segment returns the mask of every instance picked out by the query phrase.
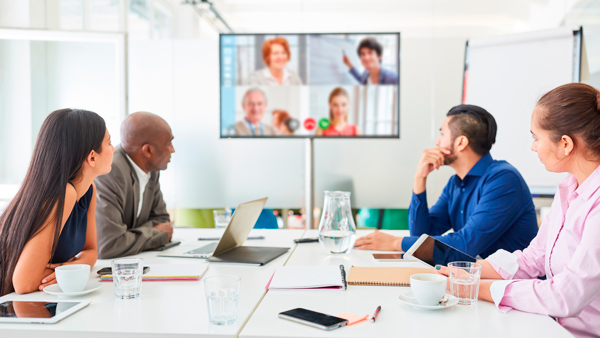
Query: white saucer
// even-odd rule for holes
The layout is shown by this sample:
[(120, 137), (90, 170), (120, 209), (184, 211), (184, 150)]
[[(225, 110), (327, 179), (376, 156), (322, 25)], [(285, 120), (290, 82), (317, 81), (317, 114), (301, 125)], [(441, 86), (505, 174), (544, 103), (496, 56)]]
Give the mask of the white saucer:
[(399, 296), (399, 300), (404, 303), (412, 307), (425, 309), (432, 310), (437, 310), (451, 307), (458, 304), (458, 298), (454, 296), (450, 295), (449, 299), (446, 303), (446, 305), (439, 304), (434, 306), (424, 305), (419, 304), (411, 291), (400, 295)]
[(92, 292), (100, 288), (103, 285), (99, 282), (92, 281), (88, 283), (82, 291), (74, 292), (69, 292), (67, 293), (62, 291), (58, 284), (49, 285), (42, 290), (49, 294), (58, 296), (69, 297), (74, 297), (84, 295)]

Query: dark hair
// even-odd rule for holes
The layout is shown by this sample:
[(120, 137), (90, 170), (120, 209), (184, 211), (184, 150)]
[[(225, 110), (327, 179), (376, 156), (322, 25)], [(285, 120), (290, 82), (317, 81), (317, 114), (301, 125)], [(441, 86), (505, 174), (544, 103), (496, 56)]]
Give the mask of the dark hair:
[(383, 49), (382, 45), (374, 38), (370, 37), (369, 37), (362, 40), (361, 41), (357, 49), (357, 53), (359, 57), (360, 55), (361, 49), (366, 48), (370, 49), (371, 50), (375, 50), (375, 51), (380, 59), (382, 57)]
[(493, 116), (483, 108), (473, 105), (462, 105), (454, 106), (446, 115), (454, 117), (449, 121), (449, 127), (452, 132), (452, 139), (462, 135), (468, 138), (470, 148), (477, 154), (482, 156), (488, 153), (495, 142), (497, 130), (497, 125)]
[(537, 104), (542, 114), (538, 118), (539, 126), (543, 129), (549, 131), (553, 141), (557, 142), (564, 135), (571, 137), (576, 144), (576, 136), (580, 137), (581, 139), (596, 157), (600, 157), (600, 92), (596, 89), (586, 84), (580, 83), (570, 83), (558, 87), (552, 90), (541, 97)]
[(0, 296), (14, 291), (12, 280), (15, 267), (23, 249), (27, 242), (42, 230), (42, 226), (49, 220), (55, 225), (55, 230), (51, 253), (54, 254), (61, 229), (66, 187), (69, 181), (75, 179), (85, 160), (92, 150), (100, 153), (106, 131), (105, 122), (98, 114), (89, 111), (70, 109), (62, 109), (53, 112), (46, 118), (40, 129), (29, 167), (22, 184), (16, 195), (0, 217)]

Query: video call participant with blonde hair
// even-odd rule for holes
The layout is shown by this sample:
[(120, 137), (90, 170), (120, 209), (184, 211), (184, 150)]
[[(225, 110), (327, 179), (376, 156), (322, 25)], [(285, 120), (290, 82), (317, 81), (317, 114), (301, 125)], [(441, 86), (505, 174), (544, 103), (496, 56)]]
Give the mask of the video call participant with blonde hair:
[(265, 94), (260, 88), (250, 88), (244, 95), (241, 103), (244, 113), (244, 118), (234, 124), (235, 136), (273, 136), (277, 135), (276, 129), (272, 126), (262, 122), (267, 106), (267, 99)]
[[(571, 83), (556, 88), (544, 95), (538, 102), (531, 117), (532, 149), (549, 172), (570, 174), (560, 182), (549, 213), (543, 221), (538, 234), (525, 249), (511, 252), (500, 250), (483, 261), (479, 261), (482, 267), (479, 298), (494, 303), (502, 311), (516, 310), (550, 316), (577, 338), (599, 337), (600, 331), (600, 92), (591, 86), (580, 83)], [(439, 271), (447, 274), (447, 268), (438, 266)], [(491, 281), (482, 279), (505, 279), (500, 281)], [(542, 281), (539, 277), (546, 276)]]
[(264, 63), (268, 67), (253, 72), (250, 76), (250, 85), (302, 85), (302, 82), (298, 74), (290, 70), (286, 67), (291, 58), (291, 54), (288, 41), (282, 37), (274, 37), (276, 38), (266, 40), (263, 44), (262, 49), (262, 55)]
[(350, 108), (350, 100), (348, 92), (344, 89), (340, 87), (336, 87), (329, 95), (329, 117), (330, 121), (328, 128), (324, 129), (318, 128), (314, 134), (318, 136), (356, 136), (361, 134), (356, 125), (348, 123), (348, 115)]

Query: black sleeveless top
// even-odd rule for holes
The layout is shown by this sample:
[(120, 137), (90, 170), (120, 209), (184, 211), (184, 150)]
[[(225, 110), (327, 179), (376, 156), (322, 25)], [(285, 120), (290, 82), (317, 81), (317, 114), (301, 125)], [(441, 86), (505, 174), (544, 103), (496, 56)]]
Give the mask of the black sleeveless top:
[[(85, 244), (87, 228), (87, 217), (89, 206), (93, 196), (93, 187), (91, 184), (90, 187), (84, 196), (81, 197), (79, 201), (75, 203), (70, 215), (65, 224), (60, 234), (56, 249), (52, 259), (50, 263), (62, 263), (68, 261), (80, 252), (81, 252)], [(69, 184), (73, 185), (70, 181)]]

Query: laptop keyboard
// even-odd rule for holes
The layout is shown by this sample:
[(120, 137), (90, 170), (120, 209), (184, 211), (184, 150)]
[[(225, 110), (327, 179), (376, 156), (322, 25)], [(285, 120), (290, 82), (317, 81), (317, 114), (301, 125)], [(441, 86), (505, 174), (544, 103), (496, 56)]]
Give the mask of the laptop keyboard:
[(185, 253), (185, 254), (198, 255), (208, 255), (210, 254), (216, 249), (218, 242), (214, 242), (190, 251), (186, 252)]

